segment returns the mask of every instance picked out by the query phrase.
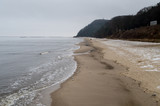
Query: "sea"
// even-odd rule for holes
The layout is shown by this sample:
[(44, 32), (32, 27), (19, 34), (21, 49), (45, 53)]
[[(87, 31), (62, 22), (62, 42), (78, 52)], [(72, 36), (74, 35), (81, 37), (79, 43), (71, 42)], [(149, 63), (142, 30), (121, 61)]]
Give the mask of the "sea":
[(73, 55), (75, 50), (79, 48), (80, 47), (76, 45), (84, 39), (80, 38), (58, 37), (6, 37), (2, 36), (4, 37), (0, 37), (0, 106), (43, 106), (50, 105), (50, 104), (45, 102), (44, 98), (49, 97), (51, 96), (49, 94), (46, 96), (47, 93), (45, 93), (46, 89), (57, 89), (57, 84), (58, 86), (66, 80), (73, 75), (77, 67), (77, 64), (75, 60)]

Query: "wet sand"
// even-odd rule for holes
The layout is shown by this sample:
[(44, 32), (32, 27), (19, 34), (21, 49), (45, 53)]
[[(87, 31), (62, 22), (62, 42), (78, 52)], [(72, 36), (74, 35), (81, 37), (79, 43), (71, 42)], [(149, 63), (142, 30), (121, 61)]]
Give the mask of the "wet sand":
[[(148, 92), (146, 93), (140, 86), (140, 82), (125, 76), (123, 73), (128, 72), (128, 71), (127, 67), (117, 63), (116, 61), (108, 60), (105, 56), (107, 52), (104, 53), (104, 49), (103, 45), (94, 40), (86, 39), (85, 38), (85, 42), (80, 43), (81, 48), (75, 52), (78, 53), (83, 53), (80, 55), (75, 55), (75, 60), (77, 61), (78, 65), (77, 71), (75, 72), (74, 76), (61, 85), (61, 88), (55, 92), (54, 91), (51, 95), (52, 99), (52, 106), (156, 106), (160, 105), (155, 96), (152, 92)], [(89, 52), (88, 54), (86, 53)]]

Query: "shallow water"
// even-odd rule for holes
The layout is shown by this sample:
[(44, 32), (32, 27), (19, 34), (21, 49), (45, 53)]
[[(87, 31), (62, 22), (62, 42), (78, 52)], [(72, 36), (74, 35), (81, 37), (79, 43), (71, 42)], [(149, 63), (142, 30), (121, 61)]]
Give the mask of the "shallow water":
[(13, 105), (20, 106), (25, 105), (23, 106), (30, 105), (28, 106), (38, 105), (44, 105), (40, 102), (40, 98), (44, 98), (41, 92), (49, 87), (53, 86), (57, 84), (61, 83), (73, 74), (77, 66), (73, 56), (73, 51), (79, 47), (74, 44), (76, 44), (83, 40), (82, 39), (66, 38), (44, 38), (40, 37), (38, 38), (34, 38), (10, 37), (0, 37), (0, 104), (1, 106), (6, 105), (8, 106)]

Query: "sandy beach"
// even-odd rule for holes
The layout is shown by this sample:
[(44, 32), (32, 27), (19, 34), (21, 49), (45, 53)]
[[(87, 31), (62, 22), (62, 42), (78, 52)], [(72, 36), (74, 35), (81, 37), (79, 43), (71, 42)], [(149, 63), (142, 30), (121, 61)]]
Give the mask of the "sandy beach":
[[(96, 39), (90, 39), (88, 38), (79, 44), (80, 45), (80, 49), (79, 49), (74, 52), (78, 55), (75, 55), (75, 59), (78, 63), (78, 67), (74, 75), (64, 83), (61, 86), (61, 88), (51, 94), (52, 100), (52, 106), (158, 106), (160, 105), (159, 100), (158, 94), (154, 92), (155, 90), (145, 86), (146, 82), (143, 84), (143, 80), (148, 81), (144, 79), (151, 78), (149, 77), (141, 78), (142, 75), (154, 75), (149, 72), (134, 72), (137, 68), (126, 60), (119, 56), (114, 52), (108, 48), (105, 44), (101, 43), (103, 41)], [(148, 74), (143, 74), (146, 73)]]

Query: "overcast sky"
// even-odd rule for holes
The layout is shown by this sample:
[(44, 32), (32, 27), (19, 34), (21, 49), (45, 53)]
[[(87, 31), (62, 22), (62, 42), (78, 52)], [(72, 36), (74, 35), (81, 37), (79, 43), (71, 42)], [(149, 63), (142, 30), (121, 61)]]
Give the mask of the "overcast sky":
[(153, 5), (157, 4), (160, 0), (0, 0), (0, 36), (5, 36), (9, 35), (16, 36), (28, 36), (26, 35), (33, 36), (75, 36), (79, 30), (91, 22), (96, 19), (110, 19), (115, 16), (122, 15), (130, 15), (134, 14), (144, 7)]

